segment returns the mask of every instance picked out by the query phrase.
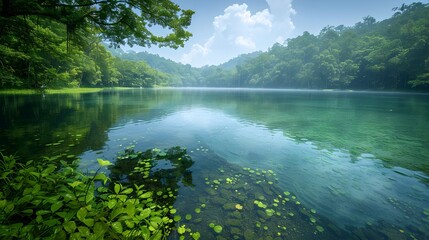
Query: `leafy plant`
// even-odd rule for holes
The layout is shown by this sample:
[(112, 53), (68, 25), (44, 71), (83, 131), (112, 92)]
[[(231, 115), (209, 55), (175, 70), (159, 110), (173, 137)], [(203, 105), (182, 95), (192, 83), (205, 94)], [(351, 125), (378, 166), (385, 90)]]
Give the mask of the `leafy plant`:
[[(2, 187), (0, 194), (0, 239), (7, 239), (111, 239), (165, 239), (173, 229), (174, 222), (170, 217), (170, 210), (171, 206), (159, 203), (153, 198), (157, 195), (142, 184), (125, 185), (118, 182), (114, 182), (100, 170), (104, 167), (112, 165), (108, 160), (97, 159), (101, 167), (89, 176), (77, 170), (78, 160), (68, 164), (66, 161), (46, 157), (37, 161), (29, 161), (25, 163), (19, 163), (15, 156), (0, 155), (0, 183)], [(142, 174), (148, 174), (150, 167), (139, 172)]]

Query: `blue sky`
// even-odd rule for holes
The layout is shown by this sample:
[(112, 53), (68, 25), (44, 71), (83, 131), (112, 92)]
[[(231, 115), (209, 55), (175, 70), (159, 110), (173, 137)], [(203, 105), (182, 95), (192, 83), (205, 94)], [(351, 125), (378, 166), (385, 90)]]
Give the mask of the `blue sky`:
[(175, 61), (198, 67), (206, 65), (218, 65), (241, 54), (260, 50), (265, 51), (276, 42), (283, 43), (287, 39), (301, 35), (305, 30), (317, 35), (323, 27), (330, 25), (335, 26), (341, 25), (352, 26), (366, 16), (372, 16), (378, 21), (391, 17), (393, 13), (392, 8), (414, 2), (414, 0), (288, 0), (173, 0), (184, 9), (191, 9), (196, 12), (193, 18), (192, 23), (188, 30), (193, 33), (193, 37), (185, 43), (185, 47), (176, 50), (154, 46), (150, 48), (133, 48), (134, 51), (147, 51)]

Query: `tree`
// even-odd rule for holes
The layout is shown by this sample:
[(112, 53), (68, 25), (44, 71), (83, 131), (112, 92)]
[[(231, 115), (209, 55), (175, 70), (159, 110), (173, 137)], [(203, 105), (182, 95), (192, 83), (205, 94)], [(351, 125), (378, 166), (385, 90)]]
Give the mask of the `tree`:
[[(44, 1), (36, 0), (0, 0), (0, 35), (7, 34), (7, 30), (11, 27), (4, 27), (8, 24), (16, 23), (16, 18), (34, 16), (58, 22), (65, 25), (67, 30), (68, 36), (71, 37), (80, 30), (84, 30), (89, 26), (98, 31), (102, 38), (109, 41), (113, 46), (117, 46), (125, 44), (132, 46), (136, 44), (142, 46), (149, 46), (153, 44), (175, 48), (183, 46), (184, 41), (188, 40), (192, 33), (185, 30), (191, 24), (191, 18), (194, 12), (190, 10), (183, 10), (176, 4), (169, 0), (57, 0)], [(158, 26), (170, 30), (170, 33), (164, 36), (158, 36), (153, 33), (151, 27)]]

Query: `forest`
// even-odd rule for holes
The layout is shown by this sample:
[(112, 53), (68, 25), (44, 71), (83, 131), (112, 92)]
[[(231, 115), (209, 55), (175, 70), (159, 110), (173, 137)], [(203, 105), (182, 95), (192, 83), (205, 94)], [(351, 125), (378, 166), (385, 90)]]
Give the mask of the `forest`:
[[(70, 31), (69, 26), (55, 19), (36, 16), (25, 16), (14, 18), (1, 16), (0, 41), (0, 88), (30, 88), (99, 87), (112, 87), (116, 86), (133, 87), (176, 86), (211, 87), (303, 88), (316, 89), (409, 90), (427, 91), (429, 87), (429, 12), (429, 4), (414, 3), (393, 9), (392, 17), (379, 22), (371, 16), (364, 17), (362, 21), (350, 27), (342, 26), (326, 26), (317, 36), (306, 32), (295, 38), (289, 39), (283, 44), (275, 44), (267, 52), (257, 52), (240, 56), (221, 65), (197, 68), (177, 63), (149, 53), (125, 52), (119, 47), (123, 44), (150, 46), (150, 41), (155, 42), (159, 40), (161, 46), (178, 47), (192, 35), (187, 32), (182, 36), (175, 34), (183, 42), (176, 44), (174, 38), (145, 40), (125, 42), (126, 36), (115, 40), (115, 29), (110, 29), (110, 36), (100, 34), (100, 29), (92, 26), (80, 27), (77, 34)], [(191, 20), (189, 15), (185, 21), (189, 25)], [(182, 28), (178, 33), (186, 31)]]

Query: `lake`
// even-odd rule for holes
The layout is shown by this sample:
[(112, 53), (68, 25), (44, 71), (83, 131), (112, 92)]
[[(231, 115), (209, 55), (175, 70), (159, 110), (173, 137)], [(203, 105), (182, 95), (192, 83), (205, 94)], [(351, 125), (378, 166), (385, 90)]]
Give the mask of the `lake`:
[[(99, 93), (46, 95), (0, 95), (0, 150), (5, 154), (15, 154), (22, 159), (59, 155), (69, 158), (80, 158), (80, 168), (86, 171), (96, 170), (98, 157), (115, 162), (116, 157), (128, 147), (141, 151), (152, 148), (165, 149), (176, 146), (184, 147), (194, 162), (186, 171), (186, 175), (173, 184), (178, 188), (174, 205), (182, 219), (177, 222), (200, 232), (204, 239), (429, 239), (429, 95), (413, 93), (252, 89), (168, 89), (153, 89), (106, 90)], [(174, 167), (167, 160), (157, 165), (158, 170)], [(213, 232), (213, 224), (224, 227), (221, 233)], [(174, 233), (170, 239), (179, 238)]]

